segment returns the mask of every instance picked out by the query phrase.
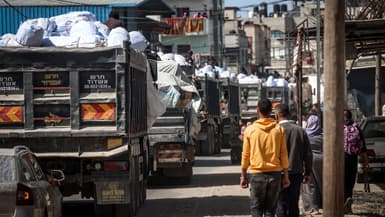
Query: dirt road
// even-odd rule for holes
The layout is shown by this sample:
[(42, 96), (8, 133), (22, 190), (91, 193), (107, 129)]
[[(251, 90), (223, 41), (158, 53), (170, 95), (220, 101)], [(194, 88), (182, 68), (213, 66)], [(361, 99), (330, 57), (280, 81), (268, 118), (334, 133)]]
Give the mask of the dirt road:
[[(240, 165), (232, 165), (230, 161), (229, 150), (223, 150), (221, 155), (202, 157), (197, 157), (194, 167), (194, 175), (188, 184), (186, 180), (164, 179), (156, 179), (152, 180), (147, 191), (147, 200), (144, 205), (137, 213), (136, 217), (217, 217), (221, 216), (228, 217), (249, 217), (249, 190), (239, 188)], [(371, 184), (372, 193), (364, 193), (362, 185), (356, 185), (354, 196), (353, 210), (354, 215), (345, 215), (345, 217), (376, 217), (385, 216), (385, 184), (379, 185)], [(64, 217), (79, 216), (90, 217), (94, 216), (92, 208), (92, 203), (86, 201), (82, 204), (75, 203), (65, 203), (64, 210)], [(320, 217), (323, 215), (318, 215), (315, 217)]]
[(231, 165), (229, 154), (229, 150), (223, 150), (221, 155), (204, 157), (202, 156), (196, 158), (196, 162), (194, 166), (194, 174), (189, 184), (181, 184), (180, 180), (175, 181), (163, 179), (152, 180), (153, 185), (148, 188), (147, 195), (147, 200), (144, 205), (139, 211), (137, 217), (195, 217), (218, 216), (227, 216), (238, 217), (249, 216), (249, 207), (248, 190), (240, 189), (239, 185), (240, 169), (240, 165)]

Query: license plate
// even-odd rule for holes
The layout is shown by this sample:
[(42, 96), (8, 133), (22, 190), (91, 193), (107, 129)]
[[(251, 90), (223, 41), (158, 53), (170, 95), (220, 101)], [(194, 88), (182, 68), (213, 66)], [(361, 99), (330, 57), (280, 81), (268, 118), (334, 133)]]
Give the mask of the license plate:
[(129, 185), (128, 183), (114, 182), (98, 182), (96, 183), (97, 191), (97, 204), (118, 204), (129, 203), (130, 198), (129, 197), (129, 191), (128, 187)]
[(102, 193), (102, 200), (106, 202), (110, 201), (124, 201), (125, 199), (125, 190), (123, 189), (114, 189), (110, 190), (103, 190)]

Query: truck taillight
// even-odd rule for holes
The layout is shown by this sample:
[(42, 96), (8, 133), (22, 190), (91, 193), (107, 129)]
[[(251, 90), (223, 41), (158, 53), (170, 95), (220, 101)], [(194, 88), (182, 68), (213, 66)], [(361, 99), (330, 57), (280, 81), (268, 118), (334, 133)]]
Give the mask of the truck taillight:
[(123, 171), (128, 170), (129, 167), (128, 162), (124, 161), (108, 161), (104, 162), (104, 171)]
[(16, 205), (20, 206), (33, 205), (33, 199), (32, 190), (28, 187), (24, 185), (19, 183), (17, 186), (16, 197)]

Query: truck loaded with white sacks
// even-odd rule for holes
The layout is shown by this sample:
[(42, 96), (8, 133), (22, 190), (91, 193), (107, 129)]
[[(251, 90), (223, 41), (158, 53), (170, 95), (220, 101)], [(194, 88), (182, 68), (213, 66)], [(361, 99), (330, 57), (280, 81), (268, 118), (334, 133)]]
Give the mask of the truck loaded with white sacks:
[(195, 148), (194, 139), (199, 131), (200, 125), (197, 118), (197, 114), (200, 104), (200, 98), (197, 90), (191, 82), (190, 76), (182, 69), (188, 66), (183, 67), (173, 60), (165, 60), (163, 61), (155, 61), (157, 74), (156, 85), (158, 89), (161, 100), (167, 107), (165, 112), (159, 117), (155, 121), (148, 133), (150, 148), (150, 175), (154, 175), (172, 177), (181, 177), (188, 178), (192, 176), (192, 167), (195, 157)]
[[(29, 20), (21, 26), (29, 26), (17, 36), (1, 37), (0, 54), (0, 147), (8, 147), (22, 145), (29, 147), (38, 157), (44, 170), (48, 171), (58, 169), (63, 171), (66, 178), (61, 184), (60, 189), (64, 196), (79, 195), (83, 198), (94, 198), (95, 214), (103, 216), (133, 216), (146, 198), (146, 185), (148, 174), (148, 141), (147, 132), (150, 125), (157, 114), (151, 114), (159, 98), (150, 98), (156, 95), (156, 89), (152, 88), (153, 82), (148, 80), (151, 76), (147, 57), (135, 47), (136, 41), (127, 42), (130, 38), (128, 32), (118, 26), (121, 32), (108, 43), (106, 38), (95, 35), (82, 34), (70, 36), (46, 36), (48, 29), (36, 20)], [(80, 12), (70, 15), (74, 25), (94, 27), (95, 23), (90, 21), (86, 22), (84, 17), (91, 14)], [(62, 46), (38, 47), (43, 45), (45, 40), (58, 44), (60, 40)], [(77, 39), (76, 43), (68, 44), (68, 39)], [(147, 43), (142, 41), (142, 46)]]

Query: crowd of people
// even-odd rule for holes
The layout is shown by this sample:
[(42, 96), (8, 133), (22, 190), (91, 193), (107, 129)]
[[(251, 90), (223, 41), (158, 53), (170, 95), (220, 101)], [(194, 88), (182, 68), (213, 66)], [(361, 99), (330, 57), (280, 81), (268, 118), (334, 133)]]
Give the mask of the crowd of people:
[[(307, 116), (305, 129), (291, 119), (288, 104), (279, 104), (274, 108), (275, 118), (271, 118), (272, 104), (268, 99), (258, 101), (258, 119), (251, 123), (241, 123), (242, 128), (240, 137), (242, 141), (242, 152), (240, 186), (244, 188), (250, 188), (250, 208), (252, 217), (296, 217), (300, 216), (299, 203), (301, 194), (304, 211), (311, 215), (322, 214), (322, 180), (323, 146), (322, 114), (315, 105)], [(345, 213), (351, 213), (352, 197), (357, 170), (358, 155), (362, 157), (364, 168), (367, 164), (366, 145), (361, 131), (352, 119), (352, 113), (348, 110), (344, 110), (344, 142), (343, 146), (345, 151), (344, 204)]]

